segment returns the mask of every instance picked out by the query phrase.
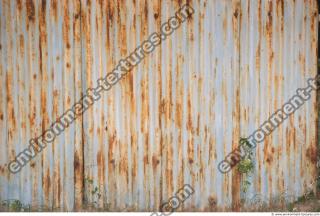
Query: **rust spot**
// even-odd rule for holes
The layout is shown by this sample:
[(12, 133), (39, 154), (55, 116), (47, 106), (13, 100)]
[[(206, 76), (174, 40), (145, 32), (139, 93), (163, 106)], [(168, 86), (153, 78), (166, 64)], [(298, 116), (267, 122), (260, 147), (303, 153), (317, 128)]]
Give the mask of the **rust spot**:
[[(68, 50), (70, 47), (69, 40), (69, 38), (70, 22), (68, 6), (67, 4), (64, 4), (63, 9), (63, 40), (65, 43)], [(69, 48), (68, 47), (69, 45)]]
[(70, 68), (70, 63), (66, 63), (66, 67), (69, 68)]
[(29, 21), (34, 22), (35, 20), (35, 9), (34, 5), (33, 0), (27, 0), (26, 2), (27, 16), (29, 20)]
[(189, 163), (192, 164), (194, 162), (192, 158), (189, 158)]
[(3, 120), (3, 114), (1, 112), (0, 116), (0, 120)]
[(66, 47), (68, 48), (66, 49), (70, 49), (71, 48), (70, 43), (67, 43)]
[(269, 165), (273, 160), (273, 159), (272, 155), (269, 154), (266, 159), (266, 161)]
[(236, 19), (238, 16), (238, 10), (235, 10), (234, 14), (233, 14)]
[(267, 17), (268, 15), (266, 26), (266, 32), (268, 39), (269, 43), (271, 43), (272, 31), (272, 1), (269, 1), (268, 4), (268, 10)]
[(74, 156), (74, 166), (75, 170), (78, 170), (80, 167), (80, 159), (77, 151)]
[(58, 15), (57, 6), (57, 0), (51, 0), (51, 4), (52, 14), (54, 17), (56, 22), (58, 18), (58, 17), (57, 13)]
[(149, 162), (148, 155), (145, 155), (144, 158), (144, 162), (145, 166), (147, 164), (149, 164)]
[(46, 11), (46, 0), (42, 0), (41, 3), (41, 11), (44, 15)]
[(58, 90), (54, 90), (53, 92), (53, 96), (56, 97), (60, 94), (59, 93)]
[(160, 162), (158, 158), (157, 160), (157, 156), (152, 156), (152, 165), (154, 170)]
[(22, 10), (22, 1), (21, 0), (17, 0), (17, 7), (20, 13)]
[[(97, 158), (98, 168), (103, 168), (104, 167), (104, 163), (105, 159), (104, 161), (104, 155), (102, 151), (100, 149), (97, 154), (97, 156), (96, 160)], [(111, 163), (115, 163), (113, 162), (115, 161), (111, 162)]]
[[(113, 1), (108, 2), (107, 11), (109, 23), (108, 21), (108, 26), (109, 28), (112, 24), (114, 19), (114, 11), (112, 6), (111, 8), (111, 4), (114, 4), (110, 2), (112, 2)], [(107, 29), (109, 30), (108, 27)]]
[(154, 17), (156, 20), (159, 16), (159, 14), (158, 13), (154, 13)]
[(29, 165), (33, 168), (35, 167), (35, 163), (34, 162)]
[(314, 164), (318, 163), (317, 162), (317, 153), (316, 148), (315, 146), (312, 146), (308, 147), (308, 148), (306, 152), (306, 157)]
[(23, 55), (24, 51), (24, 38), (22, 34), (19, 35), (20, 49), (20, 51)]
[(36, 79), (37, 77), (37, 75), (35, 74), (33, 74), (33, 79)]
[(56, 59), (57, 61), (61, 59), (60, 58), (59, 56), (56, 56)]
[(147, 21), (148, 17), (148, 9), (147, 0), (145, 0), (144, 7), (144, 12), (145, 18)]

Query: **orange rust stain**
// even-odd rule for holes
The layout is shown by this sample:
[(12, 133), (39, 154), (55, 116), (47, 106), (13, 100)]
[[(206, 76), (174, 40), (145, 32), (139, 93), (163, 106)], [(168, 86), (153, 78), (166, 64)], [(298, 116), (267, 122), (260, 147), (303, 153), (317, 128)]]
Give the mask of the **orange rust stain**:
[(79, 153), (77, 152), (75, 152), (74, 157), (74, 168), (75, 170), (80, 171), (81, 167), (81, 161), (79, 155)]
[(148, 7), (147, 0), (145, 0), (144, 7), (144, 12), (145, 20), (149, 19), (148, 18)]
[(13, 92), (12, 87), (13, 79), (12, 74), (9, 70), (6, 75), (6, 82), (7, 100), (8, 112), (9, 122), (12, 123), (12, 128), (10, 128), (9, 133), (10, 131), (10, 135), (12, 135), (12, 133), (16, 127), (16, 121), (15, 117), (14, 106), (12, 98), (12, 94)]
[(192, 109), (191, 105), (192, 106), (191, 104), (190, 93), (188, 93), (187, 108), (187, 114), (188, 112), (187, 116), (188, 114), (187, 124), (186, 126), (187, 130), (191, 131), (191, 132), (193, 131), (192, 120)]
[(310, 146), (309, 148), (308, 146), (306, 153), (306, 157), (314, 164), (318, 163), (317, 162), (317, 151), (315, 146)]
[(301, 65), (302, 71), (304, 69), (305, 65), (305, 56), (303, 54), (299, 53), (299, 61)]
[(272, 6), (273, 2), (271, 1), (269, 1), (268, 4), (267, 15), (266, 30), (267, 37), (269, 40), (270, 42), (272, 35)]
[(49, 198), (49, 194), (51, 183), (50, 172), (49, 168), (48, 168), (45, 175), (43, 184), (44, 188), (44, 193), (47, 200)]
[(181, 102), (179, 103), (177, 103), (176, 106), (176, 121), (177, 127), (181, 129), (182, 125), (182, 106)]
[(110, 136), (109, 137), (109, 147), (108, 154), (109, 162), (108, 166), (110, 171), (114, 170), (114, 164), (115, 160), (113, 158), (114, 154), (113, 156), (114, 147), (116, 140), (116, 136), (115, 134)]
[(255, 62), (256, 70), (259, 71), (260, 71), (260, 65), (261, 51), (261, 44), (260, 41), (257, 47), (255, 57), (256, 55)]
[[(103, 172), (104, 170), (104, 166), (105, 158), (103, 153), (103, 149), (100, 149), (98, 152), (97, 157), (98, 169), (102, 171)], [(103, 174), (104, 173), (99, 172), (100, 174), (99, 173), (100, 178), (104, 176)]]
[(24, 38), (22, 34), (20, 34), (19, 37), (20, 50), (22, 57), (24, 54)]
[[(46, 115), (47, 111), (46, 110), (46, 106), (47, 100), (46, 93), (43, 89), (41, 92), (41, 111), (44, 115), (44, 123), (48, 122), (49, 120), (48, 121), (48, 116)], [(43, 127), (45, 126), (43, 123)]]
[(52, 14), (56, 22), (58, 19), (58, 10), (57, 6), (58, 8), (57, 4), (57, 0), (51, 0), (51, 7), (52, 11), (51, 12), (51, 16)]
[(67, 48), (68, 48), (69, 40), (70, 21), (68, 8), (68, 4), (66, 1), (63, 6), (63, 40)]
[[(135, 151), (133, 151), (133, 159), (134, 157), (132, 164), (132, 177), (135, 178), (137, 174), (137, 162), (136, 158), (137, 156), (137, 152)], [(137, 147), (136, 141), (136, 137), (133, 135), (131, 135), (131, 145), (132, 149), (136, 149)]]
[(17, 7), (20, 13), (21, 13), (22, 9), (22, 1), (20, 0), (15, 1), (17, 2)]
[(145, 171), (144, 173), (148, 172), (147, 171), (146, 169), (148, 164), (149, 164), (149, 154), (148, 156), (149, 150), (148, 135), (147, 133), (145, 137), (144, 150), (144, 155), (145, 153), (144, 158), (144, 167)]
[(59, 93), (58, 90), (54, 90), (53, 92), (53, 96), (56, 97), (58, 97)]
[(144, 158), (144, 165), (149, 164), (149, 162), (148, 155), (145, 155)]
[(29, 21), (34, 22), (35, 20), (35, 8), (33, 0), (26, 0), (26, 4), (27, 16)]
[(154, 171), (158, 165), (160, 162), (160, 161), (157, 156), (153, 155), (155, 156), (152, 156), (152, 164)]
[(46, 2), (47, 1), (43, 0), (39, 9), (39, 23), (40, 39), (40, 45), (44, 47), (46, 47), (47, 39), (46, 22)]
[(106, 42), (107, 48), (107, 50), (110, 50), (111, 41), (110, 40), (111, 33), (110, 31), (112, 28), (114, 17), (114, 5), (113, 1), (107, 1), (107, 3), (106, 8), (107, 6), (106, 12), (107, 20), (106, 24), (107, 38)]
[(227, 31), (228, 30), (227, 27), (227, 15), (225, 14), (223, 14), (223, 37), (224, 43), (226, 43)]
[(273, 159), (272, 155), (268, 155), (266, 159), (266, 162), (269, 164), (271, 164), (273, 160)]

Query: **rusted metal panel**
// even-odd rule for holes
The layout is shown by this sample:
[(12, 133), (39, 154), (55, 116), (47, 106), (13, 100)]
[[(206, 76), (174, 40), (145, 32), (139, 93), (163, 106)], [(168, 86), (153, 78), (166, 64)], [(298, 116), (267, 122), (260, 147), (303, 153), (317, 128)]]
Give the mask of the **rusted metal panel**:
[[(305, 87), (308, 79), (315, 76), (317, 72), (317, 35), (318, 17), (316, 1), (242, 1), (241, 32), (240, 77), (241, 89), (247, 89), (246, 91), (240, 90), (241, 115), (241, 136), (245, 136), (254, 130), (294, 95), (297, 88)], [(287, 191), (297, 197), (304, 193), (307, 187), (317, 175), (316, 167), (317, 123), (316, 95), (314, 93), (311, 99), (291, 116), (266, 139), (263, 143), (259, 144), (256, 150), (256, 158), (257, 164), (252, 181), (254, 182), (245, 196), (251, 196), (256, 193), (263, 194), (269, 199), (283, 192)]]
[(246, 137), (293, 95), (298, 87), (304, 87), (308, 78), (316, 76), (317, 32), (318, 26), (316, 1), (291, 1), (247, 0), (217, 1), (195, 0), (187, 1), (195, 11), (191, 19), (184, 23), (153, 52), (79, 118), (50, 145), (18, 174), (10, 174), (7, 168), (8, 162), (27, 146), (29, 139), (40, 136), (62, 113), (80, 99), (86, 89), (95, 85), (97, 79), (112, 71), (120, 59), (125, 57), (174, 14), (186, 1), (136, 1), (124, 0), (118, 1), (78, 0), (66, 1), (2, 0), (0, 4), (0, 81), (2, 85), (0, 99), (0, 200), (18, 199), (27, 204), (53, 210), (77, 210), (94, 207), (109, 210), (137, 211), (156, 210), (187, 182), (196, 191), (177, 211), (197, 210), (204, 211), (226, 210), (232, 207), (237, 210), (240, 199), (259, 192), (269, 198), (287, 190), (297, 197), (303, 194), (307, 187), (316, 177), (316, 127), (317, 117), (315, 96), (277, 129), (263, 143), (258, 144), (255, 155), (256, 165), (251, 187), (246, 195), (241, 192), (241, 176), (235, 171), (222, 175), (217, 168), (218, 164), (230, 151), (238, 146), (240, 137)]

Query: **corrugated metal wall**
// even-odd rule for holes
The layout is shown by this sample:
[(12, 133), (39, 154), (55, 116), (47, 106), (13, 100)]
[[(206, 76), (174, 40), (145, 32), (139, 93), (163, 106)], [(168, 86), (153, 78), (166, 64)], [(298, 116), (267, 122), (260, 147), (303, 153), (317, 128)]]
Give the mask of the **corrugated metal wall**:
[[(92, 107), (18, 174), (10, 174), (6, 164), (28, 145), (29, 138), (38, 137), (58, 117), (80, 99), (82, 91), (94, 85), (97, 79), (113, 69), (120, 58), (125, 57), (154, 31), (159, 31), (160, 25), (176, 12), (183, 1), (139, 1), (123, 0), (119, 1), (77, 0), (66, 1), (2, 0), (0, 4), (0, 83), (0, 200), (17, 199), (24, 203), (56, 210), (67, 210), (80, 209), (87, 203), (95, 203), (96, 207), (112, 210), (155, 210), (187, 182), (195, 189), (195, 193), (177, 210), (217, 210), (208, 204), (210, 199), (216, 201), (218, 209), (225, 210), (245, 196), (249, 195), (240, 194), (240, 177), (238, 173), (221, 174), (216, 166), (233, 148), (237, 147), (239, 138), (247, 136), (293, 95), (298, 87), (304, 87), (308, 78), (315, 76), (317, 68), (317, 42), (318, 14), (315, 0), (296, 0), (272, 1), (266, 0), (188, 1), (195, 11), (192, 18), (185, 23), (159, 47), (107, 93)], [(315, 160), (317, 140), (316, 131), (316, 100), (315, 93), (309, 101), (257, 147), (255, 173), (248, 194), (260, 193), (272, 197), (287, 189), (297, 197), (304, 193), (307, 185), (317, 177)], [(96, 186), (101, 197), (91, 192)]]

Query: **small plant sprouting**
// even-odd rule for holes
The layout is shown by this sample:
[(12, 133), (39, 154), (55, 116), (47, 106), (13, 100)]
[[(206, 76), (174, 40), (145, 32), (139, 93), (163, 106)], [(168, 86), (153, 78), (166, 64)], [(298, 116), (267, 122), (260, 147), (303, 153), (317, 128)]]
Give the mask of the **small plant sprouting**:
[(253, 152), (251, 147), (252, 147), (250, 143), (247, 139), (248, 138), (240, 138), (240, 143), (244, 143), (245, 144), (244, 146), (246, 153), (245, 157), (241, 160), (237, 166), (238, 171), (242, 174), (244, 178), (242, 182), (242, 184), (243, 192), (246, 193), (251, 183), (252, 182), (248, 181), (248, 176), (252, 173), (254, 169), (253, 156)]
[[(89, 190), (94, 199), (93, 204), (97, 204), (100, 199), (102, 194), (101, 193), (100, 187), (94, 185), (94, 184), (93, 180), (87, 177), (84, 180), (86, 184), (87, 182), (87, 187)], [(85, 202), (87, 202), (87, 198), (85, 198)]]
[(26, 211), (30, 211), (30, 205), (24, 205), (20, 200), (14, 199), (8, 199), (10, 200), (5, 200), (1, 201), (0, 211), (4, 211), (2, 210), (8, 211), (19, 212)]

